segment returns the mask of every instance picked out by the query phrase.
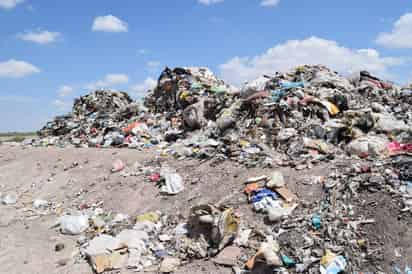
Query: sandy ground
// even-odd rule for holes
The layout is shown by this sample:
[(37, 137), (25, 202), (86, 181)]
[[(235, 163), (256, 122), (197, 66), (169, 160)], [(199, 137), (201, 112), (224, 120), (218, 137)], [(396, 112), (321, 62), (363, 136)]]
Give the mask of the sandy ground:
[[(228, 205), (232, 205), (241, 216), (242, 222), (252, 223), (256, 229), (265, 227), (262, 216), (255, 214), (242, 193), (244, 179), (249, 177), (268, 174), (271, 170), (249, 169), (232, 162), (225, 162), (215, 165), (210, 161), (184, 160), (164, 159), (160, 160), (176, 168), (185, 180), (185, 190), (176, 196), (168, 197), (161, 196), (156, 186), (145, 181), (143, 177), (125, 177), (110, 172), (112, 162), (116, 159), (121, 159), (130, 166), (137, 161), (145, 165), (156, 164), (156, 153), (150, 151), (142, 152), (126, 149), (90, 149), (24, 148), (0, 145), (0, 193), (16, 193), (19, 197), (18, 204), (11, 206), (0, 205), (0, 257), (1, 273), (43, 273), (91, 274), (92, 270), (88, 264), (82, 260), (75, 260), (78, 249), (76, 245), (77, 236), (70, 237), (60, 234), (57, 229), (51, 227), (56, 221), (57, 217), (54, 213), (44, 214), (32, 209), (32, 200), (37, 199), (44, 199), (59, 205), (63, 209), (74, 208), (82, 204), (90, 204), (102, 202), (102, 207), (107, 211), (128, 214), (132, 216), (154, 210), (187, 216), (190, 207), (200, 204), (222, 202)], [(412, 254), (411, 242), (412, 230), (405, 221), (400, 221), (392, 213), (399, 209), (395, 206), (389, 206), (387, 210), (382, 211), (370, 209), (369, 215), (376, 218), (378, 223), (373, 229), (375, 236), (388, 246), (388, 255), (387, 270), (389, 271), (394, 248), (402, 247), (403, 254)], [(321, 165), (307, 171), (292, 171), (286, 168), (283, 169), (289, 189), (298, 195), (299, 199), (309, 203), (315, 202), (320, 196), (322, 192), (320, 185), (304, 185), (299, 183), (309, 175), (326, 175), (329, 170)], [(198, 261), (181, 267), (177, 273), (233, 273), (230, 268), (219, 267), (208, 261)], [(58, 243), (65, 243), (65, 248), (57, 253), (53, 247)], [(379, 199), (381, 204), (376, 205), (385, 209), (386, 204), (391, 205), (390, 200)], [(79, 165), (71, 167), (75, 161)], [(125, 271), (117, 273), (130, 273)]]

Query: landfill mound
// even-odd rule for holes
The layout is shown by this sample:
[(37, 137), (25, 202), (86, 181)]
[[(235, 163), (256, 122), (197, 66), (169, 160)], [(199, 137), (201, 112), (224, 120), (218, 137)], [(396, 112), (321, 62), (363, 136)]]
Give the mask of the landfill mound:
[(157, 86), (144, 97), (144, 106), (132, 101), (126, 93), (107, 91), (97, 91), (75, 100), (72, 113), (49, 122), (39, 133), (41, 138), (33, 141), (33, 145), (48, 145), (92, 147), (125, 147), (142, 149), (156, 145), (167, 153), (178, 157), (213, 158), (217, 161), (228, 159), (240, 162), (248, 166), (271, 166), (274, 161), (283, 165), (294, 165), (301, 170), (321, 161), (327, 161), (343, 153), (360, 156), (381, 156), (387, 153), (387, 144), (392, 141), (401, 144), (410, 143), (412, 138), (410, 132), (412, 120), (410, 90), (397, 87), (364, 71), (346, 78), (323, 66), (302, 66), (285, 73), (276, 73), (272, 76), (263, 76), (246, 84), (239, 90), (226, 84), (206, 68), (166, 68), (159, 77)]
[[(161, 159), (171, 156), (181, 160), (193, 158), (208, 162), (213, 167), (225, 161), (250, 167), (268, 168), (259, 177), (252, 177), (240, 183), (242, 190), (216, 204), (193, 205), (188, 216), (167, 215), (160, 212), (150, 212), (134, 218), (88, 209), (76, 215), (67, 213), (57, 220), (63, 234), (86, 234), (80, 244), (80, 251), (97, 273), (124, 267), (137, 271), (149, 270), (167, 273), (176, 271), (181, 265), (200, 259), (212, 259), (215, 264), (232, 268), (235, 273), (354, 273), (388, 271), (388, 260), (381, 229), (377, 224), (385, 224), (385, 217), (405, 227), (411, 221), (412, 199), (412, 126), (411, 90), (380, 79), (365, 71), (344, 77), (326, 67), (319, 66), (301, 66), (284, 73), (265, 75), (244, 85), (240, 90), (226, 84), (206, 68), (166, 68), (159, 77), (157, 86), (147, 94), (142, 105), (135, 102), (125, 93), (109, 91), (97, 91), (76, 100), (71, 114), (57, 118), (40, 130), (38, 139), (24, 142), (35, 146), (125, 147), (143, 150), (154, 147), (160, 157), (157, 162), (127, 166), (121, 159), (114, 162), (111, 172), (126, 177), (143, 175), (146, 181), (157, 184), (161, 195), (172, 196), (184, 192), (189, 183), (174, 169), (166, 165)], [(306, 178), (298, 184), (318, 186), (322, 191), (318, 200), (309, 203), (300, 198), (305, 194), (291, 191), (291, 184), (280, 170), (285, 167), (296, 172), (307, 172)], [(251, 204), (250, 208), (261, 215), (265, 222), (265, 230), (258, 230), (250, 220), (242, 220), (235, 203), (229, 202), (232, 196)], [(401, 273), (409, 273), (408, 258), (403, 258), (400, 250), (395, 250), (393, 261), (402, 262), (392, 267)], [(310, 171), (322, 165), (324, 175), (318, 176)]]

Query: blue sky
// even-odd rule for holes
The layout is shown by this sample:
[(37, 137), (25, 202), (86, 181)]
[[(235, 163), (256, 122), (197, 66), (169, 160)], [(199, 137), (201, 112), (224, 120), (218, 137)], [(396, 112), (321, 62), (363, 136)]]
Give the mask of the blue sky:
[(323, 63), (343, 73), (348, 73), (362, 69), (367, 69), (380, 76), (402, 83), (412, 80), (412, 2), (408, 0), (375, 1), (369, 0), (356, 1), (296, 0), (151, 0), (111, 0), (66, 1), (38, 0), (0, 0), (0, 131), (38, 130), (46, 121), (54, 116), (68, 111), (74, 98), (98, 87), (126, 90), (138, 98), (144, 90), (151, 87), (163, 66), (208, 66), (219, 76), (236, 85), (265, 73), (281, 70), (303, 63)]

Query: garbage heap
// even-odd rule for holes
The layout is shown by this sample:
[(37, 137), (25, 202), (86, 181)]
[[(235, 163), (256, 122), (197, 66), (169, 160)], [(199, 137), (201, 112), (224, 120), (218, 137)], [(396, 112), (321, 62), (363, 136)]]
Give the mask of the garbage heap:
[(255, 166), (288, 165), (301, 169), (309, 168), (320, 161), (328, 161), (345, 152), (362, 157), (375, 156), (384, 156), (391, 141), (401, 144), (411, 143), (411, 130), (412, 113), (410, 88), (401, 89), (364, 71), (348, 77), (344, 77), (324, 66), (305, 66), (296, 67), (289, 72), (265, 75), (244, 85), (240, 91), (226, 84), (206, 68), (166, 68), (159, 77), (157, 86), (145, 97), (143, 105), (133, 102), (126, 93), (107, 91), (96, 91), (75, 101), (72, 113), (49, 122), (39, 133), (41, 138), (33, 144), (48, 145), (102, 147), (125, 147), (141, 149), (157, 145), (164, 154), (171, 154), (179, 158), (194, 157), (201, 159), (213, 158), (217, 161), (230, 159), (251, 167)]
[(407, 89), (403, 90), (364, 71), (346, 78), (324, 66), (301, 66), (285, 73), (277, 73), (271, 76), (263, 76), (246, 84), (238, 91), (218, 81), (202, 81), (201, 74), (192, 75), (190, 70), (165, 70), (160, 77), (157, 87), (145, 98), (145, 106), (153, 113), (161, 114), (171, 124), (163, 139), (168, 142), (165, 152), (181, 157), (231, 159), (252, 166), (271, 166), (274, 160), (283, 165), (293, 165), (302, 170), (320, 161), (328, 161), (345, 152), (363, 157), (372, 156), (383, 156), (387, 151), (387, 146), (392, 140), (401, 144), (411, 142), (411, 119), (410, 97)]
[(100, 145), (107, 146), (122, 145), (124, 142), (123, 134), (119, 128), (126, 120), (139, 114), (139, 107), (130, 97), (127, 93), (104, 90), (98, 90), (76, 99), (75, 99), (72, 112), (66, 115), (57, 117), (52, 121), (48, 122), (38, 133), (42, 144), (47, 145), (58, 145), (63, 146), (68, 144), (72, 144), (77, 146), (84, 145), (95, 147)]

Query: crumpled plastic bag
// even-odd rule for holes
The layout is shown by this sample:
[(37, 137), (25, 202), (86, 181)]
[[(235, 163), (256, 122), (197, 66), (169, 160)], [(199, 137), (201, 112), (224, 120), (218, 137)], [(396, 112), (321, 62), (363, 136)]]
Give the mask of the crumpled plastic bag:
[(178, 174), (172, 169), (168, 167), (163, 167), (160, 172), (160, 174), (165, 180), (165, 184), (161, 186), (160, 190), (162, 193), (166, 193), (172, 195), (178, 194), (180, 192), (184, 190), (183, 180), (181, 176)]
[(68, 215), (66, 215), (59, 218), (58, 222), (60, 225), (62, 234), (72, 235), (76, 235), (80, 234), (86, 230), (89, 226), (89, 219), (88, 217), (84, 215), (74, 216)]

